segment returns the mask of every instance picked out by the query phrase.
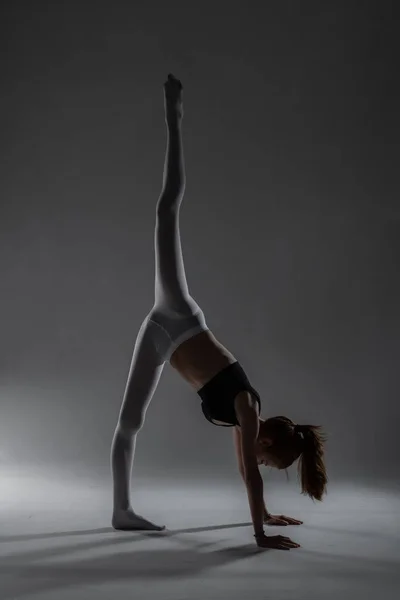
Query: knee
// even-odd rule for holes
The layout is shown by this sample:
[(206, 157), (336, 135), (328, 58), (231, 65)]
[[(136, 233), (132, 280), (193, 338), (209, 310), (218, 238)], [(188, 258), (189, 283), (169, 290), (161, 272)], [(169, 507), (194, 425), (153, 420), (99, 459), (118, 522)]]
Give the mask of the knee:
[(179, 209), (180, 201), (179, 196), (173, 197), (167, 196), (161, 198), (158, 203), (156, 209), (156, 213), (158, 224), (159, 225), (169, 220), (175, 221)]
[(130, 438), (138, 433), (143, 426), (144, 422), (144, 415), (121, 415), (118, 422), (117, 428), (122, 437), (126, 438)]

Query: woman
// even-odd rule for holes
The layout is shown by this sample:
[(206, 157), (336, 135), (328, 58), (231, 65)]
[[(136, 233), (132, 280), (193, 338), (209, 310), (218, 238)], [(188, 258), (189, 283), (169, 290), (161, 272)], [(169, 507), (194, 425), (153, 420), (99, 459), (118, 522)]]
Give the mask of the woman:
[(143, 322), (138, 334), (117, 427), (113, 438), (111, 459), (114, 485), (114, 506), (112, 524), (115, 529), (134, 530), (164, 530), (133, 512), (130, 500), (130, 477), (137, 435), (144, 422), (146, 411), (160, 378), (165, 362), (169, 362), (200, 396), (204, 415), (212, 424), (232, 427), (239, 469), (246, 486), (256, 541), (259, 547), (288, 549), (300, 546), (284, 536), (265, 536), (263, 524), (279, 525), (298, 524), (302, 522), (283, 516), (273, 516), (268, 513), (263, 498), (263, 482), (259, 470), (260, 464), (273, 466), (280, 469), (286, 468), (300, 457), (302, 492), (321, 501), (327, 481), (323, 457), (323, 438), (318, 427), (296, 425), (287, 417), (277, 417), (264, 420), (260, 419), (260, 398), (233, 354), (218, 341), (207, 327), (203, 312), (189, 293), (180, 242), (179, 225), (179, 211), (185, 188), (185, 175), (181, 133), (181, 123), (183, 115), (182, 84), (170, 74), (164, 86), (164, 101), (167, 130), (167, 143), (162, 192), (157, 204), (155, 231), (155, 259), (156, 265), (154, 306)]

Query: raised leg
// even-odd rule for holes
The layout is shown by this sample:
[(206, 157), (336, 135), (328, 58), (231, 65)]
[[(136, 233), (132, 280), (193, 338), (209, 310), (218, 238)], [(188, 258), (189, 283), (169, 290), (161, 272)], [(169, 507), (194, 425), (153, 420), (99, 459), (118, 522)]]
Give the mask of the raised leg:
[(179, 212), (185, 189), (185, 174), (181, 123), (183, 114), (182, 101), (182, 86), (178, 80), (169, 74), (168, 81), (164, 84), (165, 110), (165, 116), (167, 127), (167, 145), (164, 168), (163, 188), (157, 204), (155, 232), (155, 259), (156, 263), (155, 282), (155, 304), (161, 308), (168, 309), (181, 313), (192, 313), (197, 307), (189, 293), (186, 276), (180, 238), (179, 225)]
[(130, 480), (137, 436), (144, 422), (146, 411), (157, 386), (163, 369), (164, 363), (158, 354), (156, 346), (157, 330), (157, 325), (146, 319), (143, 323), (138, 333), (123, 401), (113, 440), (111, 454), (111, 460), (113, 480), (113, 509), (112, 524), (115, 529), (131, 530), (130, 529), (160, 530), (165, 528), (153, 524), (134, 512), (131, 502), (130, 493)]

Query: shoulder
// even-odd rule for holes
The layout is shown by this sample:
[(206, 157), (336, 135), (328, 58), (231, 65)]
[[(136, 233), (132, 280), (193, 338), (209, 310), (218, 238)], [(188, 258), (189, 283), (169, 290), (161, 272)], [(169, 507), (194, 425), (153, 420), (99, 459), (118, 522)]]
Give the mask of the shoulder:
[(236, 395), (234, 402), (234, 406), (236, 411), (238, 411), (242, 413), (246, 413), (250, 414), (255, 411), (256, 411), (258, 415), (258, 402), (250, 392), (246, 390), (247, 391), (242, 391)]
[(241, 433), (256, 438), (259, 430), (259, 426), (258, 403), (251, 393), (247, 391), (242, 391), (235, 397), (234, 406), (237, 418), (241, 429)]

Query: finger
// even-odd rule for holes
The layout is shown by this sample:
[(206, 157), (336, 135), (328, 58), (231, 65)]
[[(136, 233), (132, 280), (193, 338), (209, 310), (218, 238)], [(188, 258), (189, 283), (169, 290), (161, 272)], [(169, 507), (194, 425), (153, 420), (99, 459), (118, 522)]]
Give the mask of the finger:
[(287, 517), (285, 517), (285, 520), (291, 524), (302, 524), (303, 522), (299, 520), (293, 518)]
[(282, 541), (278, 543), (278, 547), (288, 549), (296, 548), (300, 547), (300, 545), (294, 542), (290, 541)]
[(281, 542), (277, 542), (270, 546), (273, 548), (278, 549), (284, 549), (286, 550), (290, 549), (285, 543)]
[(283, 543), (291, 545), (297, 546), (298, 544), (292, 540), (288, 538), (284, 540), (283, 539)]
[(303, 523), (303, 521), (299, 521), (296, 519), (292, 519), (288, 518), (287, 521), (290, 525), (302, 525)]
[(301, 521), (290, 517), (282, 516), (281, 518), (288, 522), (290, 524), (303, 524), (303, 522)]

